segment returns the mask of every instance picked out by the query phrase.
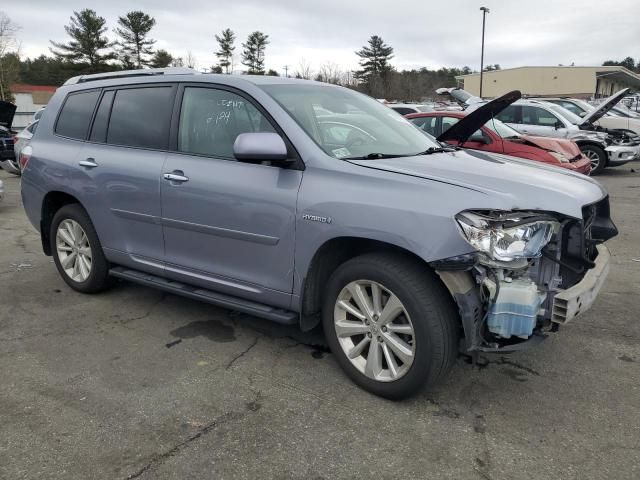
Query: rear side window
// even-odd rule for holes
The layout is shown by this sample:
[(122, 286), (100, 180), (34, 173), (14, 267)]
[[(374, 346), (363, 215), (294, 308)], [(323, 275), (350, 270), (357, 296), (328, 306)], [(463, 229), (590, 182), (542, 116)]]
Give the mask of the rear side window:
[(517, 113), (516, 106), (509, 106), (497, 115), (496, 118), (505, 123), (517, 123)]
[(111, 107), (115, 92), (113, 91), (106, 91), (103, 96), (97, 111), (90, 136), (90, 141), (101, 142), (106, 142), (107, 129)]
[(221, 158), (233, 158), (233, 145), (238, 135), (242, 133), (261, 132), (276, 132), (268, 119), (261, 114), (254, 105), (241, 96), (225, 90), (196, 87), (187, 87), (184, 91), (180, 116), (178, 140), (178, 150), (182, 152), (204, 155)]
[(119, 145), (158, 149), (166, 149), (168, 145), (170, 119), (173, 106), (173, 87), (150, 87), (125, 89), (117, 91), (114, 98), (107, 132), (107, 143)]
[(69, 94), (62, 108), (56, 124), (55, 133), (67, 137), (84, 140), (87, 134), (92, 115), (100, 93), (99, 90)]
[(434, 117), (421, 117), (410, 119), (411, 122), (419, 128), (432, 136), (436, 137), (437, 135), (436, 129), (437, 121), (438, 117), (432, 116)]

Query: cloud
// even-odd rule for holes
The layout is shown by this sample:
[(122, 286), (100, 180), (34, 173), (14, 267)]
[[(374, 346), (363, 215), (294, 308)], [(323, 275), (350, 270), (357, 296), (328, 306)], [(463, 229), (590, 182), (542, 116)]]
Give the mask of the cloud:
[[(316, 68), (328, 60), (350, 70), (356, 68), (358, 59), (355, 53), (373, 33), (379, 35), (395, 49), (394, 65), (398, 68), (409, 68), (451, 66), (479, 68), (481, 25), (480, 3), (467, 0), (452, 0), (437, 3), (420, 0), (356, 0), (328, 0), (305, 2), (298, 0), (180, 0), (139, 0), (132, 5), (130, 1), (112, 0), (107, 3), (70, 0), (55, 2), (48, 0), (31, 0), (4, 5), (4, 11), (23, 28), (19, 33), (23, 55), (32, 56), (48, 52), (49, 40), (66, 41), (65, 27), (73, 11), (91, 7), (107, 19), (111, 38), (118, 16), (134, 8), (145, 11), (156, 18), (158, 24), (152, 33), (159, 48), (165, 48), (175, 55), (184, 57), (189, 50), (196, 57), (200, 68), (206, 68), (216, 63), (214, 34), (228, 27), (236, 31), (238, 63), (241, 45), (251, 31), (260, 30), (269, 35), (270, 42), (266, 52), (266, 66), (282, 72), (285, 64), (294, 72), (302, 56)], [(580, 65), (600, 64), (605, 60), (640, 55), (640, 23), (636, 14), (638, 0), (620, 0), (601, 2), (539, 0), (527, 2), (503, 0), (492, 0), (485, 3), (492, 11), (487, 17), (485, 63), (498, 63), (503, 66), (575, 64)]]

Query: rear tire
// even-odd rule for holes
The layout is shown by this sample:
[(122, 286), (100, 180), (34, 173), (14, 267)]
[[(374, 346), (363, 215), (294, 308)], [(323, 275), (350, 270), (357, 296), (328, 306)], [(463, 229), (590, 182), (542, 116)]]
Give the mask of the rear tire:
[(114, 279), (109, 276), (109, 265), (104, 255), (98, 236), (86, 211), (78, 204), (70, 204), (62, 207), (55, 214), (51, 225), (50, 236), (51, 251), (58, 271), (65, 282), (73, 289), (83, 293), (96, 293), (108, 288), (114, 283)]
[(597, 175), (601, 173), (606, 167), (608, 158), (605, 150), (600, 147), (593, 145), (584, 145), (579, 148), (585, 156), (590, 159), (591, 163), (591, 168), (590, 175)]
[[(445, 376), (457, 357), (458, 314), (450, 295), (435, 274), (407, 257), (395, 254), (373, 253), (354, 258), (339, 266), (329, 280), (324, 298), (322, 313), (324, 331), (329, 345), (342, 369), (354, 382), (369, 392), (391, 399), (401, 399), (411, 396), (426, 386), (433, 384)], [(384, 313), (395, 312), (395, 316)]]

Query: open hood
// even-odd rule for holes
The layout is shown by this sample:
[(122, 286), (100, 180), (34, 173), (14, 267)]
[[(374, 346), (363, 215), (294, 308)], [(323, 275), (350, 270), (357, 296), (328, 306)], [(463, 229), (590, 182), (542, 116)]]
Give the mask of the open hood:
[(15, 113), (17, 107), (13, 104), (5, 101), (0, 101), (0, 126), (7, 127), (5, 128), (10, 129), (12, 124)]
[(580, 125), (583, 125), (596, 122), (610, 110), (629, 92), (630, 88), (626, 88), (619, 91), (613, 95), (609, 97), (600, 104), (595, 107), (595, 109), (589, 112), (584, 116)]
[(451, 88), (443, 88), (445, 87), (436, 89), (436, 93), (439, 95), (445, 95), (449, 96), (464, 108), (470, 105), (483, 102), (482, 98), (474, 96), (468, 92), (460, 88), (455, 87)]
[(521, 91), (514, 90), (485, 104), (469, 113), (436, 139), (441, 142), (454, 140), (462, 144), (468, 140), (471, 135), (502, 111), (517, 100), (521, 98)]

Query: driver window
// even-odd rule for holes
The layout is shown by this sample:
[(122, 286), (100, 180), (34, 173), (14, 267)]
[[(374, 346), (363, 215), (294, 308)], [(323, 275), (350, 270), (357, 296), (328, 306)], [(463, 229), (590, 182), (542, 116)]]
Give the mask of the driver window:
[(239, 95), (228, 91), (210, 88), (196, 87), (185, 87), (180, 116), (178, 140), (178, 151), (215, 157), (233, 159), (233, 145), (238, 135), (242, 133), (261, 132), (276, 132), (270, 122), (259, 112), (255, 106)]
[[(446, 132), (446, 131), (454, 125), (459, 122), (460, 119), (453, 117), (442, 117), (442, 133)], [(473, 133), (472, 137), (476, 139), (484, 137), (483, 132), (479, 129)]]
[(555, 115), (542, 108), (536, 107), (535, 112), (537, 115), (537, 120), (534, 124), (536, 125), (550, 127), (554, 127), (559, 120)]

